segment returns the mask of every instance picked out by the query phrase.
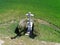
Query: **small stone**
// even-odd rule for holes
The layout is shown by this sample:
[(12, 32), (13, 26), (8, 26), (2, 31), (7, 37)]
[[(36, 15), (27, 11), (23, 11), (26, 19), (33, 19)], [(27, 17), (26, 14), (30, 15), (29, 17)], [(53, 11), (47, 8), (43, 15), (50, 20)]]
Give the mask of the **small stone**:
[(0, 40), (0, 45), (1, 45), (5, 42), (3, 40)]

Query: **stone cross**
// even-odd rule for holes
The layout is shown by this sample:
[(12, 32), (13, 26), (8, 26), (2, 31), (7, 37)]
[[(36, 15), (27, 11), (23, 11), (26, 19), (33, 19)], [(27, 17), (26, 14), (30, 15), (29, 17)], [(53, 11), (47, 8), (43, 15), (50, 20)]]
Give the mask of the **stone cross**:
[(30, 13), (32, 12), (29, 12), (25, 15), (28, 16), (29, 26), (31, 21), (31, 16), (35, 16), (32, 14)]
[(32, 30), (33, 22), (32, 20), (31, 22), (31, 16), (35, 16), (32, 14), (30, 13), (32, 12), (30, 12), (26, 14), (28, 18), (27, 21), (28, 19), (27, 24), (27, 29), (28, 27), (26, 35), (29, 35)]

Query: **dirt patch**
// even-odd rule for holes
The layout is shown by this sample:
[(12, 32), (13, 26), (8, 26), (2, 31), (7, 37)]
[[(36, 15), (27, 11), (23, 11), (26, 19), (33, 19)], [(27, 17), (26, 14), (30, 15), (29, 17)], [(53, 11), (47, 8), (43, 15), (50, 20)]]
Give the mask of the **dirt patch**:
[(51, 23), (40, 19), (37, 19), (35, 20), (41, 24), (47, 25), (48, 26), (56, 30), (60, 30), (60, 28), (55, 25)]
[[(32, 39), (25, 36), (23, 36), (15, 39), (11, 39), (10, 37), (2, 37), (3, 40), (0, 40), (0, 45), (4, 44), (3, 45), (60, 45), (60, 43), (55, 43), (56, 42), (40, 41), (38, 39)], [(5, 40), (3, 41), (3, 40)], [(8, 42), (8, 43), (7, 43)]]
[[(46, 25), (56, 30), (60, 30), (60, 28), (57, 26), (51, 23), (44, 20), (39, 19), (35, 19), (35, 21), (40, 22), (38, 23)], [(8, 25), (12, 23), (18, 23), (14, 20), (9, 21), (4, 23), (1, 23), (0, 26)], [(22, 21), (25, 20), (24, 18)]]
[[(36, 40), (34, 39), (35, 40), (29, 39), (25, 37), (22, 38), (21, 36), (20, 39), (11, 40), (9, 37), (5, 37), (4, 39), (3, 37), (4, 41), (2, 40), (0, 40), (0, 45), (4, 44), (3, 43), (6, 45), (11, 45), (9, 44), (14, 45), (60, 45), (60, 43), (49, 42)], [(35, 20), (41, 24), (47, 25), (48, 26), (56, 30), (60, 30), (59, 28), (52, 24), (46, 21), (39, 19), (37, 19)], [(5, 26), (12, 23), (15, 23), (15, 21), (11, 20), (13, 21), (11, 21), (7, 23), (1, 24), (0, 27), (2, 24), (2, 26), (6, 25)], [(4, 42), (5, 40), (5, 43)], [(7, 42), (8, 42), (8, 43), (7, 44)], [(13, 43), (12, 44), (12, 42), (13, 42)]]
[(43, 45), (60, 45), (60, 43), (56, 43), (52, 42), (41, 41), (40, 43)]

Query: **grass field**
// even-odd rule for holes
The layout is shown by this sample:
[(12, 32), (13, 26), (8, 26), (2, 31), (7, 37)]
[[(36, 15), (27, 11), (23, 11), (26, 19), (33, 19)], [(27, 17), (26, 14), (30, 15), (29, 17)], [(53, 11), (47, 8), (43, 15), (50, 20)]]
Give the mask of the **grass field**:
[[(32, 0), (16, 0), (18, 1), (14, 0), (0, 0), (0, 13), (7, 12), (9, 12), (9, 10), (19, 11), (19, 15), (17, 16), (23, 15), (27, 12), (31, 11), (32, 12), (34, 13), (36, 18), (40, 18), (50, 22), (60, 27), (59, 20), (60, 22), (59, 18), (60, 18), (59, 14), (60, 16), (60, 1), (58, 0), (51, 0), (53, 1), (49, 0), (51, 1), (45, 0), (36, 0), (38, 1)], [(13, 12), (14, 11), (10, 12), (13, 13)], [(2, 17), (3, 18), (6, 16)], [(18, 15), (18, 12), (17, 13)], [(11, 15), (10, 14), (10, 16), (11, 16)], [(1, 16), (0, 15), (0, 17), (1, 17)]]
[[(34, 18), (39, 19), (41, 19), (51, 23), (51, 24), (55, 25), (59, 28), (60, 28), (60, 0), (0, 0), (0, 24), (2, 24), (6, 22), (8, 22), (12, 20), (15, 20), (17, 23), (10, 24), (6, 26), (3, 26), (5, 25), (0, 26), (0, 33), (4, 35), (5, 35), (9, 36), (7, 35), (11, 36), (15, 35), (14, 31), (16, 27), (17, 24), (21, 18), (25, 18), (26, 17), (25, 14), (30, 11), (31, 12), (36, 15), (34, 17)], [(53, 28), (49, 27), (50, 26), (40, 24), (40, 26), (37, 22), (36, 24), (36, 31), (39, 32), (38, 37), (37, 35), (36, 39), (48, 41), (56, 42), (60, 42), (60, 33)], [(60, 31), (60, 30), (59, 30), (59, 31)]]

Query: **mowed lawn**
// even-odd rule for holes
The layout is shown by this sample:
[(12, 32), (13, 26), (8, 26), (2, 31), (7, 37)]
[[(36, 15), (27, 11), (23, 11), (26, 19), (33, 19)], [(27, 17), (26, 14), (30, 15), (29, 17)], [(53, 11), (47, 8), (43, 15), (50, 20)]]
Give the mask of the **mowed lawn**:
[[(52, 23), (53, 25), (56, 25), (57, 27), (60, 28), (60, 0), (0, 0), (0, 23), (4, 23), (10, 21), (10, 20), (16, 20), (18, 22), (20, 18), (25, 18), (25, 15), (27, 12), (32, 12), (35, 15), (34, 18), (36, 18), (36, 19), (41, 19), (46, 21)], [(54, 42), (60, 42), (60, 35), (59, 35), (60, 33), (59, 32), (57, 32), (53, 28), (51, 28), (45, 25), (42, 25), (40, 24), (40, 25), (38, 24), (36, 25), (36, 30), (37, 30), (37, 32), (41, 33), (36, 38), (40, 40), (46, 40), (46, 41), (54, 41)], [(7, 32), (9, 32), (9, 33), (6, 33), (6, 31), (8, 29), (8, 27), (6, 28), (4, 26), (0, 27), (1, 30), (0, 30), (0, 33), (4, 34), (4, 32), (5, 32), (6, 35), (8, 34), (9, 35), (11, 36), (12, 34), (11, 33), (14, 33), (14, 31), (11, 31), (11, 30), (14, 30), (15, 27), (16, 27), (15, 24), (14, 25), (12, 24), (9, 26), (9, 31), (7, 31)], [(6, 30), (4, 31), (4, 30)], [(10, 31), (10, 32), (9, 31)], [(14, 34), (13, 35), (14, 35)]]
[(60, 27), (60, 21), (59, 23), (60, 19), (60, 0), (0, 0), (0, 13), (6, 12), (7, 11), (8, 13), (8, 10), (15, 10), (16, 12), (16, 10), (20, 11), (19, 14), (21, 15), (22, 14), (23, 15), (28, 12), (30, 11), (30, 12), (34, 13), (36, 18), (40, 18), (50, 22)]

